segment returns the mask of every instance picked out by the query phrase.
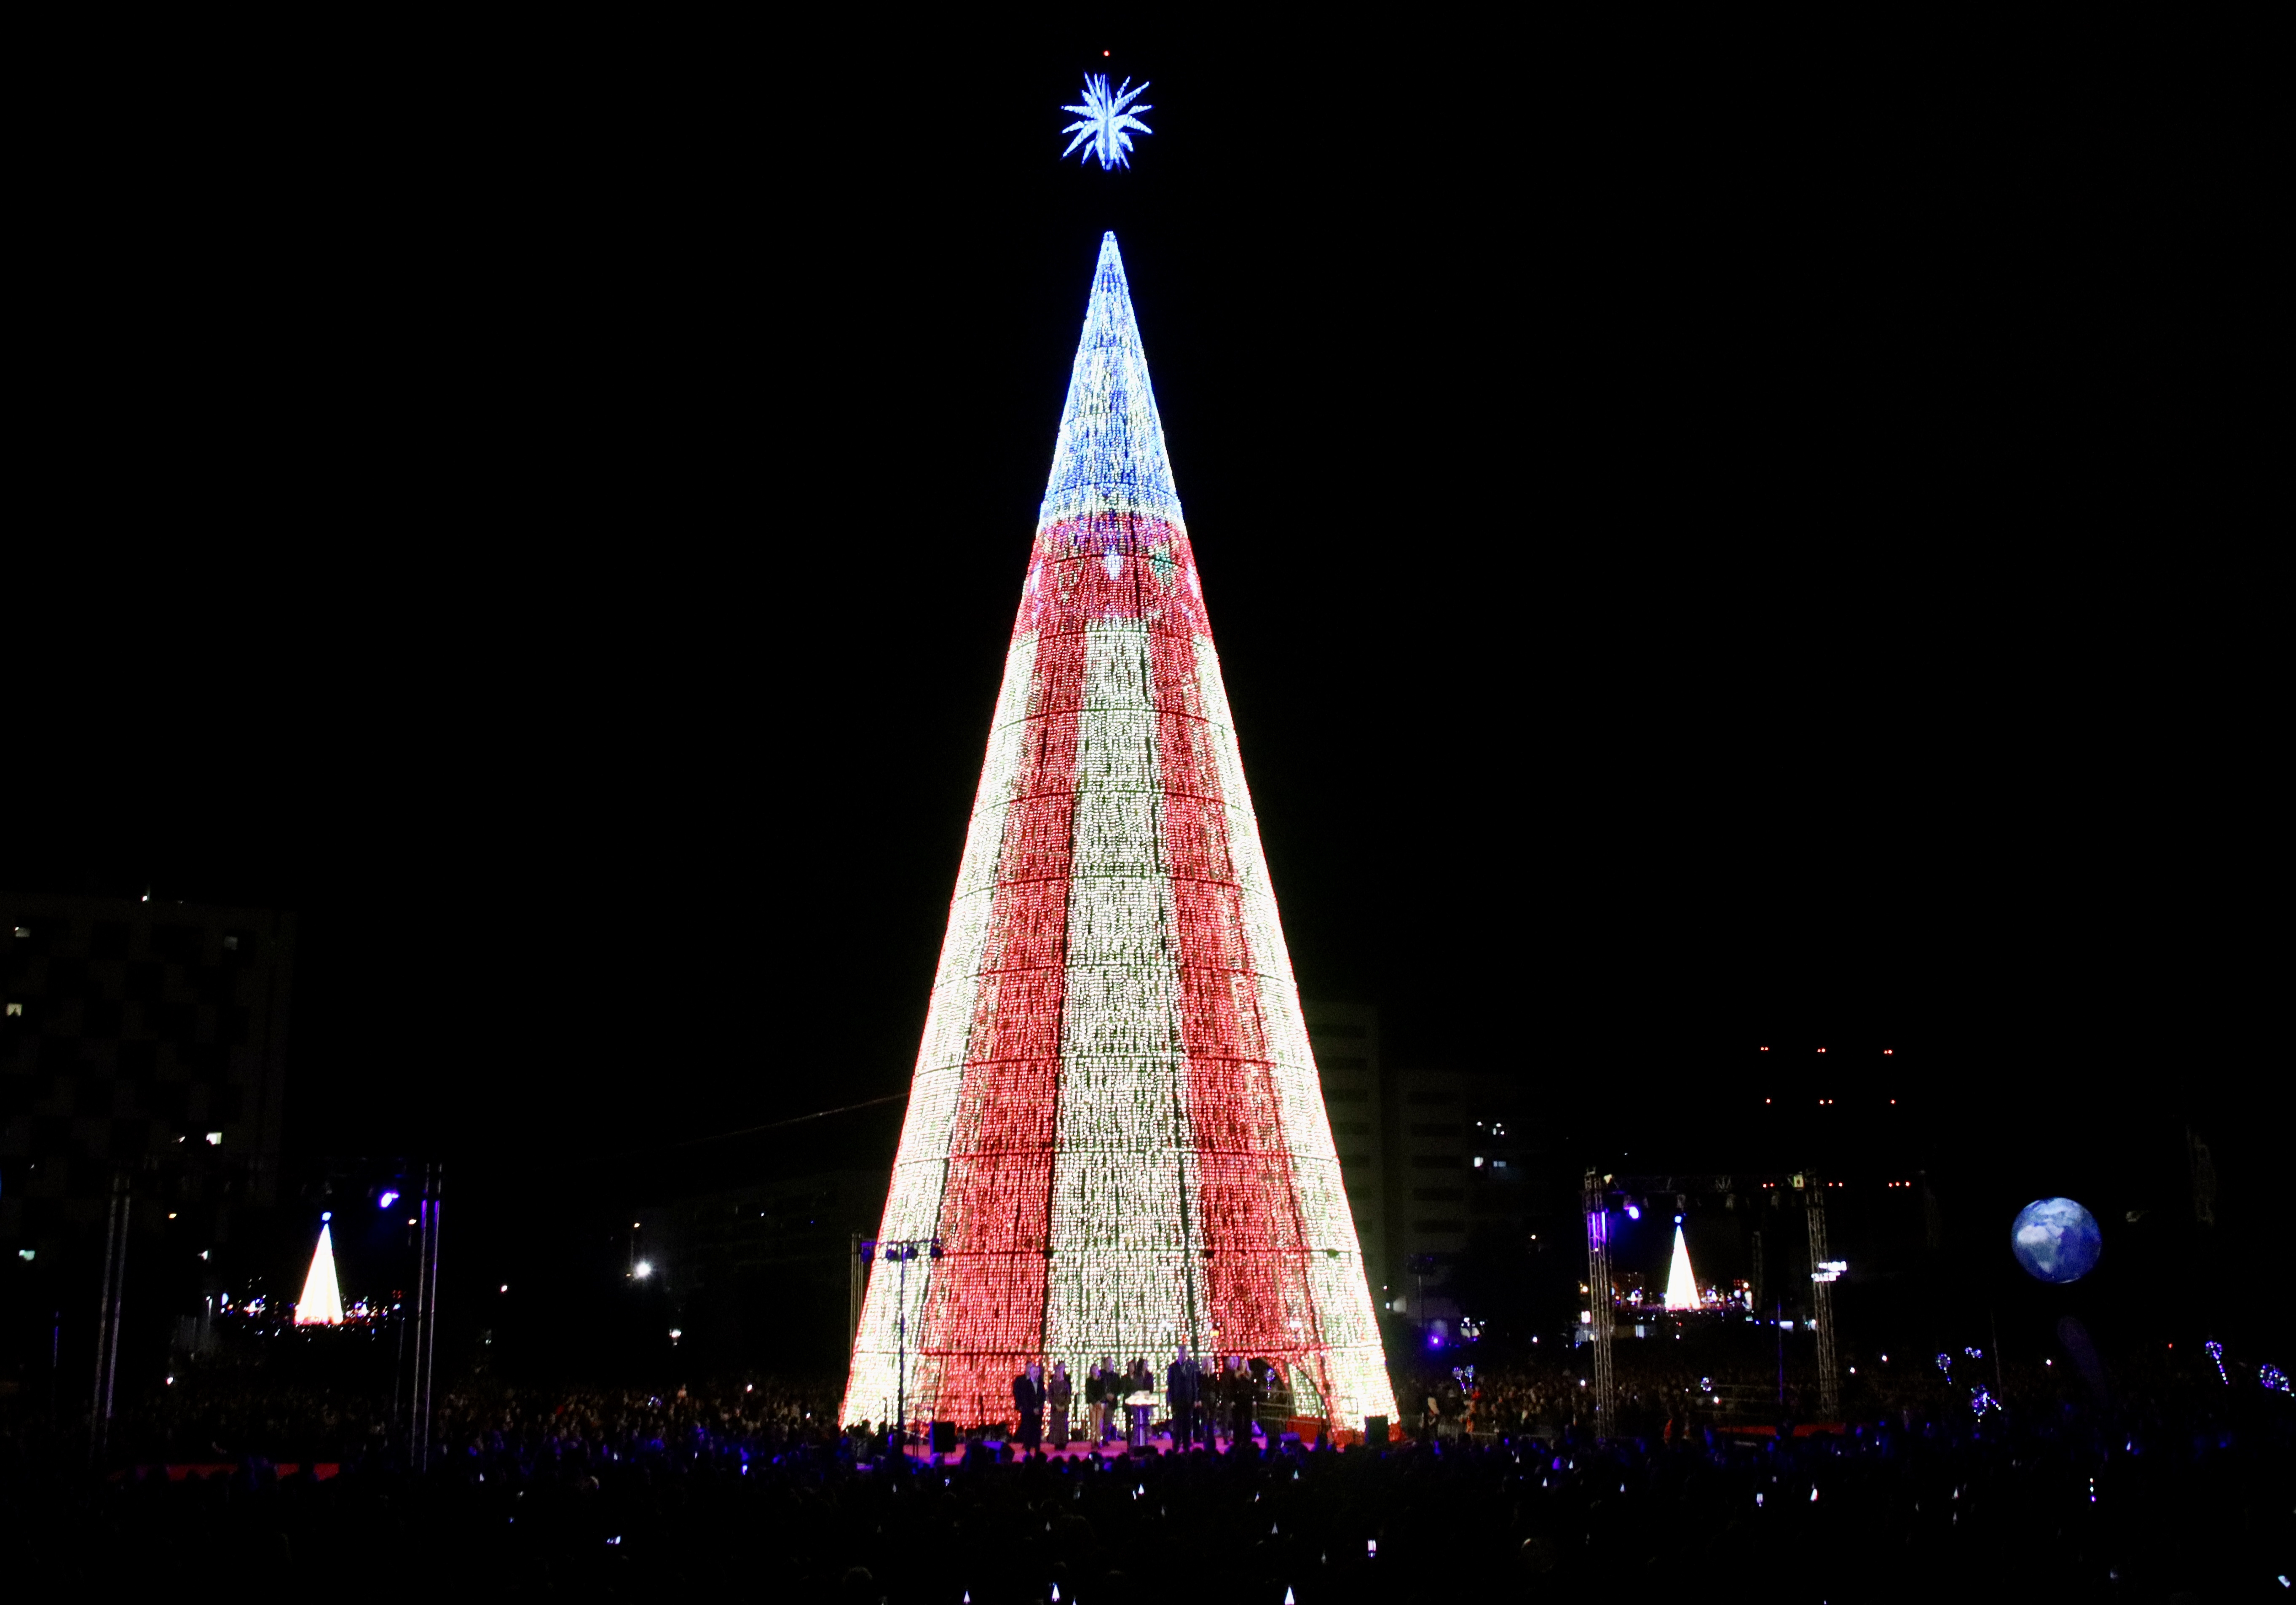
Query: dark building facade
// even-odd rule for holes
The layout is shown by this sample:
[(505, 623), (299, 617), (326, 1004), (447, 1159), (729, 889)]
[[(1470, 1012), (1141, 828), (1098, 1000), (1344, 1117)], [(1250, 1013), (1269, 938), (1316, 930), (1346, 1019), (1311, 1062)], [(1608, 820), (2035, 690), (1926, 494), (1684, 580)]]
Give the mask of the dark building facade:
[(1395, 1273), (1388, 1254), (1387, 1127), (1377, 1009), (1363, 1003), (1302, 999), (1302, 1014), (1315, 1054), (1320, 1084), (1347, 1197), (1365, 1261), (1366, 1279), (1374, 1304), (1385, 1304)]
[(677, 1325), (679, 1349), (697, 1374), (774, 1369), (803, 1373), (830, 1372), (849, 1360), (857, 1308), (857, 1272), (890, 1273), (891, 1266), (861, 1266), (853, 1244), (875, 1232), (890, 1178), (884, 1169), (856, 1169), (774, 1174), (754, 1183), (665, 1202), (634, 1212), (631, 1262), (644, 1261)]
[(144, 901), (0, 893), (0, 1273), (7, 1282), (0, 1381), (24, 1382), (27, 1370), (67, 1366), (93, 1342), (94, 1305), (114, 1178), (126, 1177), (131, 1192), (127, 1319), (179, 1302), (198, 1277), (195, 1248), (174, 1254), (176, 1240), (204, 1247), (227, 1240), (234, 1214), (271, 1202), (276, 1186), (296, 934), (291, 913)]

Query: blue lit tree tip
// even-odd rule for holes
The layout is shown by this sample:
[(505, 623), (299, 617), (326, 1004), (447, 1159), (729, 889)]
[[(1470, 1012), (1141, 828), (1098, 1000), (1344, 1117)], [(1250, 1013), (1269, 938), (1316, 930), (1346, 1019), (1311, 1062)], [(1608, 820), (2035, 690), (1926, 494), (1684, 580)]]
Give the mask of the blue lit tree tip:
[(1132, 103), (1150, 85), (1146, 82), (1134, 89), (1128, 77), (1112, 94), (1105, 75), (1085, 76), (1085, 103), (1062, 107), (1080, 119), (1061, 130), (1076, 135), (1062, 154), (1063, 158), (1083, 146), (1084, 159), (1097, 157), (1103, 170), (1128, 165), (1133, 144), (1128, 129), (1145, 135), (1152, 132), (1136, 114), (1153, 110), (1153, 106)]

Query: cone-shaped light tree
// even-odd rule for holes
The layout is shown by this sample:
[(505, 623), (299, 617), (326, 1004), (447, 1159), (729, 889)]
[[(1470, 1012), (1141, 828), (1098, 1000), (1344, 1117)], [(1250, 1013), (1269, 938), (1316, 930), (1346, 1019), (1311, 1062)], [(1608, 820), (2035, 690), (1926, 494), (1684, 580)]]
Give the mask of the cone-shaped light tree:
[(1663, 1306), (1669, 1310), (1693, 1310), (1701, 1307), (1702, 1300), (1688, 1252), (1683, 1225), (1677, 1216), (1669, 1280)]
[(294, 1324), (343, 1324), (346, 1319), (331, 1241), (331, 1228), (324, 1216), (300, 1298), (296, 1306)]
[(947, 1419), (971, 1425), (1011, 1415), (1011, 1380), (1029, 1361), (1065, 1361), (1073, 1377), (1098, 1360), (1168, 1362), (1174, 1346), (1275, 1360), (1300, 1412), (1346, 1423), (1394, 1411), (1393, 1396), (1183, 516), (1114, 235), (1103, 237), (963, 856), (880, 1237), (938, 1242), (940, 1256), (873, 1264), (843, 1406), (844, 1420)]

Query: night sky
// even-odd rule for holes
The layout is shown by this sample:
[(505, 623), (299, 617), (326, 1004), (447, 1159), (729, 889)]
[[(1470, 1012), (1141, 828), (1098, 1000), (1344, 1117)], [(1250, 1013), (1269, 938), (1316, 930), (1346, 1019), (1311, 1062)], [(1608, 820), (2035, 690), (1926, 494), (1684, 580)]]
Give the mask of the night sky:
[[(186, 87), (157, 45), (91, 83), (83, 119), (51, 133), (56, 228), (37, 240), (57, 354), (26, 461), (54, 484), (13, 520), (1, 884), (299, 910), (289, 1141), (304, 1153), (447, 1151), (467, 1163), (565, 1166), (905, 1089), (1100, 232), (1119, 232), (1302, 990), (1382, 1006), (1389, 1065), (1507, 1069), (1595, 1148), (1751, 1106), (1751, 1043), (1904, 1044), (1939, 1118), (2064, 1147), (2117, 1122), (2214, 1121), (2232, 1178), (2243, 1113), (2273, 1080), (2268, 751), (2259, 593), (2268, 102), (2230, 72), (2238, 41), (2092, 37), (1915, 55), (1896, 45), (1448, 36), (1264, 40), (1125, 31), (1103, 37), (395, 41), (390, 60), (277, 43)], [(1154, 80), (1132, 171), (1057, 160), (1081, 70)]]

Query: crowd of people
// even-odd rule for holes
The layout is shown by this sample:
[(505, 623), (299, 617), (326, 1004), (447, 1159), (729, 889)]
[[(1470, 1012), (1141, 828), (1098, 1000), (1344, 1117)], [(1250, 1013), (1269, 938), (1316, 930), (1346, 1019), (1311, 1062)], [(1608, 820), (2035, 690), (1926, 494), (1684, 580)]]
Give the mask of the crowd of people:
[[(653, 1393), (462, 1388), (441, 1396), (430, 1466), (410, 1467), (384, 1401), (180, 1388), (122, 1414), (111, 1463), (88, 1471), (86, 1441), (25, 1410), (0, 1416), (0, 1519), (16, 1585), (178, 1597), (299, 1576), (440, 1580), (510, 1596), (686, 1598), (714, 1585), (775, 1599), (873, 1601), (1118, 1601), (1168, 1596), (1259, 1601), (1521, 1597), (1526, 1590), (1685, 1585), (1726, 1599), (1816, 1600), (2287, 1598), (2274, 1580), (2296, 1558), (2296, 1413), (2286, 1396), (2130, 1362), (2108, 1397), (2045, 1377), (1974, 1410), (1949, 1376), (1914, 1379), (1836, 1431), (1799, 1437), (1734, 1433), (1677, 1402), (1689, 1380), (1628, 1354), (1620, 1363), (1621, 1396), (1644, 1402), (1644, 1426), (1597, 1442), (1576, 1404), (1580, 1377), (1567, 1363), (1430, 1367), (1398, 1378), (1399, 1391), (1434, 1399), (1431, 1421), (1386, 1449), (1230, 1435), (1219, 1447), (1066, 1457), (901, 1454), (882, 1434), (836, 1422), (837, 1383), (764, 1380)], [(179, 1454), (199, 1469), (171, 1478)]]

